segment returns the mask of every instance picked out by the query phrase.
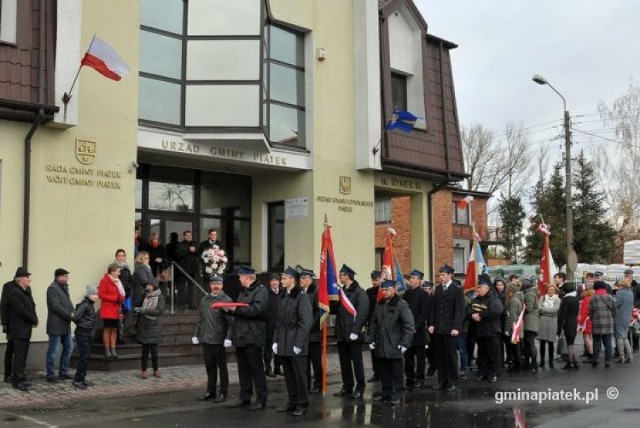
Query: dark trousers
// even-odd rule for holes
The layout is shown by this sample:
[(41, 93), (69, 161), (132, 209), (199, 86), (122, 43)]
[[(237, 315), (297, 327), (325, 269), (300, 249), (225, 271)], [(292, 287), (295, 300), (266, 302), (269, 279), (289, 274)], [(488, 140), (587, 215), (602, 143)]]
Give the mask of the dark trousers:
[(458, 377), (458, 358), (456, 345), (458, 340), (455, 336), (440, 334), (434, 334), (435, 348), (435, 357), (437, 362), (438, 376), (438, 384), (440, 387), (451, 386), (456, 386)]
[(484, 376), (497, 376), (501, 373), (502, 367), (502, 338), (498, 335), (495, 336), (483, 337), (476, 336), (476, 341), (478, 348), (478, 374)]
[(364, 372), (364, 368), (362, 352), (362, 344), (360, 343), (345, 342), (339, 341), (337, 345), (338, 350), (343, 388), (347, 390), (354, 390), (354, 373), (355, 375), (355, 388), (357, 391), (364, 392), (366, 384)]
[(388, 400), (398, 398), (399, 393), (402, 389), (403, 379), (402, 359), (377, 358), (380, 378), (382, 387), (381, 394), (383, 400)]
[(27, 358), (30, 345), (30, 339), (13, 339), (13, 349), (14, 351), (12, 363), (12, 384), (15, 386), (22, 382), (26, 381), (25, 368)]
[(637, 336), (631, 332), (631, 330), (630, 329), (629, 334), (632, 343), (632, 347), (633, 351), (638, 351), (640, 348), (640, 336)]
[[(197, 288), (191, 280), (190, 280), (181, 272), (176, 271), (177, 303), (179, 306), (179, 308), (186, 309), (187, 307), (191, 309), (196, 309), (197, 307), (196, 302), (195, 304), (197, 298), (196, 293)], [(195, 280), (196, 272), (191, 273), (187, 273)]]
[(512, 358), (512, 360), (511, 367), (515, 369), (520, 369), (522, 365), (522, 363), (521, 343), (514, 344), (510, 342), (508, 346), (509, 346)]
[(415, 381), (423, 382), (425, 378), (425, 349), (424, 345), (419, 345), (415, 346), (412, 346), (407, 349), (404, 355), (404, 372), (407, 384), (413, 383)]
[(202, 345), (207, 376), (207, 391), (216, 396), (216, 390), (218, 371), (220, 375), (220, 393), (226, 395), (228, 391), (229, 377), (226, 358), (226, 352), (224, 346), (219, 344), (207, 344), (203, 343)]
[(506, 354), (506, 360), (508, 364), (512, 364), (513, 360), (513, 352), (510, 341), (511, 339), (510, 335), (504, 335), (504, 334), (500, 337), (502, 337), (503, 346), (504, 346)]
[(540, 353), (540, 359), (541, 363), (544, 363), (545, 357), (546, 352), (545, 351), (547, 346), (549, 349), (549, 353), (548, 357), (550, 364), (552, 364), (554, 359), (554, 342), (542, 340), (539, 341)]
[(537, 350), (535, 342), (535, 339), (537, 335), (537, 332), (529, 331), (524, 331), (524, 348), (525, 366), (532, 368), (537, 368)]
[(267, 342), (266, 340), (263, 350), (264, 363), (265, 371), (271, 369), (271, 363), (273, 359), (273, 369), (277, 371), (282, 366), (281, 359), (278, 355), (274, 355), (272, 350), (273, 338), (273, 332), (270, 337), (268, 332)]
[(310, 342), (309, 344), (307, 370), (307, 374), (308, 384), (311, 385), (311, 367), (313, 370), (313, 386), (316, 388), (321, 389), (322, 385), (323, 371), (322, 363), (321, 342)]
[(8, 377), (12, 376), (12, 364), (14, 352), (14, 344), (12, 339), (7, 339), (5, 354), (4, 361), (4, 377)]
[(89, 361), (91, 356), (92, 335), (88, 334), (82, 334), (76, 333), (76, 337), (77, 349), (79, 355), (77, 364), (77, 368), (74, 379), (75, 381), (80, 382), (84, 381), (87, 373)]
[(373, 351), (371, 351), (371, 355), (372, 369), (375, 377), (376, 375), (379, 379), (379, 359), (375, 356)]
[(238, 372), (240, 383), (240, 393), (239, 400), (245, 403), (250, 403), (254, 387), (256, 391), (256, 403), (262, 404), (266, 404), (267, 400), (267, 386), (266, 379), (262, 357), (262, 348), (258, 346), (244, 346), (242, 347), (236, 347), (236, 355), (238, 367)]
[(142, 371), (146, 371), (148, 366), (148, 362), (149, 352), (151, 355), (152, 365), (154, 372), (158, 370), (158, 344), (142, 344), (141, 363), (141, 367)]
[(435, 356), (435, 340), (432, 335), (428, 348), (425, 349), (426, 357), (429, 364), (427, 371), (428, 375), (433, 375), (437, 369), (437, 364)]
[(307, 360), (307, 356), (295, 356), (293, 357), (281, 357), (281, 358), (289, 400), (288, 405), (300, 408), (304, 408), (308, 407), (308, 403)]
[(602, 344), (604, 344), (605, 352), (605, 362), (609, 363), (612, 359), (613, 355), (612, 342), (612, 334), (593, 334), (594, 360), (599, 362), (600, 353)]

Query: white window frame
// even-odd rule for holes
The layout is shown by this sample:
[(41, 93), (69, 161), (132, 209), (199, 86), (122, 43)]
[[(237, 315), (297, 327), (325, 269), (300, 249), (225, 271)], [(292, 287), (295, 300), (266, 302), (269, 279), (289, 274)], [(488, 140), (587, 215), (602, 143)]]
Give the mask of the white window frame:
[(375, 223), (392, 223), (392, 211), (391, 198), (383, 198), (375, 200)]

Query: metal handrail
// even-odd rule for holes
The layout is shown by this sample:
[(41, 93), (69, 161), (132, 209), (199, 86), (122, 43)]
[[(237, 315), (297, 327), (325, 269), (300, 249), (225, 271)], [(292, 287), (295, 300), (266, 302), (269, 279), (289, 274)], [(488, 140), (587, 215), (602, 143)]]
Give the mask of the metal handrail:
[(186, 278), (194, 284), (197, 288), (201, 290), (204, 295), (208, 294), (207, 293), (202, 286), (185, 271), (180, 265), (173, 261), (171, 263), (171, 314), (174, 314), (174, 309), (175, 287), (175, 278), (174, 267), (177, 267)]

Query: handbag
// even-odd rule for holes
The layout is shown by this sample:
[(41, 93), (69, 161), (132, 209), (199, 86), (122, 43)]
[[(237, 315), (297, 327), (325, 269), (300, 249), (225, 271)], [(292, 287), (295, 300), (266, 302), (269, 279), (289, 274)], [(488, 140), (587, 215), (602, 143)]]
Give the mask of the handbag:
[(558, 339), (557, 344), (557, 352), (556, 350), (557, 355), (560, 355), (567, 354), (567, 348), (566, 339), (563, 333)]

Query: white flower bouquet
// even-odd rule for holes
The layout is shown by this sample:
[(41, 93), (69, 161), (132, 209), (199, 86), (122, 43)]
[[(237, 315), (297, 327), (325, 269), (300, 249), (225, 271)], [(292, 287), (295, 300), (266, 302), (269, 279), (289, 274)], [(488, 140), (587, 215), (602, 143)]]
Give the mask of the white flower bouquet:
[(222, 275), (226, 268), (226, 264), (228, 260), (226, 256), (225, 251), (214, 245), (213, 248), (204, 251), (201, 256), (205, 266), (205, 272), (208, 274), (213, 274)]

